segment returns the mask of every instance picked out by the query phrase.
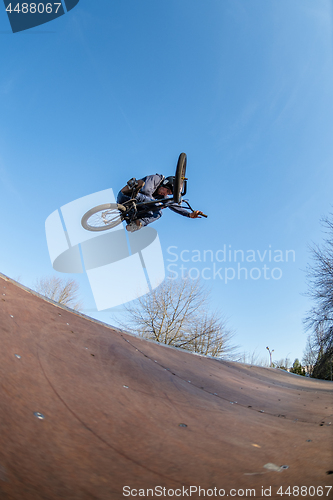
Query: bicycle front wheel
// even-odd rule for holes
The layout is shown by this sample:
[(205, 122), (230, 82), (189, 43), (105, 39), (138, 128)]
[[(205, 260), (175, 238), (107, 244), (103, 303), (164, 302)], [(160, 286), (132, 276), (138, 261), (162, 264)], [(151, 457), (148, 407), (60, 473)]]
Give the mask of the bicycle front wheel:
[(173, 195), (175, 203), (179, 203), (181, 200), (181, 194), (183, 189), (183, 185), (186, 178), (186, 172), (187, 156), (185, 153), (181, 153), (178, 160), (175, 177), (174, 184), (174, 191)]
[(81, 220), (81, 223), (84, 229), (91, 231), (102, 231), (110, 229), (120, 224), (124, 219), (124, 213), (126, 209), (123, 205), (114, 203), (110, 203), (106, 204), (100, 205), (91, 209), (84, 214)]

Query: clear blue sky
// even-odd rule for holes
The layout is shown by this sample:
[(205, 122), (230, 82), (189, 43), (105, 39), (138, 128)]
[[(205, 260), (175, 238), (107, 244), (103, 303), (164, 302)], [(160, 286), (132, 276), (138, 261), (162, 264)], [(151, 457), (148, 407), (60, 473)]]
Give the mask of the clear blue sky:
[[(2, 229), (2, 244), (0, 248), (0, 271), (30, 287), (37, 278), (53, 273), (46, 245), (44, 223), (49, 214), (63, 205), (83, 196), (111, 187), (116, 191), (130, 178), (157, 172), (172, 175), (179, 152), (188, 154), (189, 196), (192, 206), (209, 214), (208, 220), (188, 220), (168, 211), (156, 225), (167, 265), (170, 258), (169, 247), (188, 258), (193, 250), (243, 250), (245, 257), (251, 249), (257, 253), (257, 262), (240, 263), (249, 269), (267, 266), (266, 277), (237, 279), (237, 262), (215, 262), (216, 268), (236, 268), (236, 277), (227, 283), (217, 275), (205, 283), (212, 289), (212, 309), (220, 308), (236, 331), (235, 341), (246, 351), (256, 350), (261, 357), (267, 356), (266, 345), (275, 350), (275, 358), (301, 358), (306, 341), (302, 320), (312, 303), (303, 295), (307, 290), (304, 270), (310, 258), (307, 245), (323, 240), (319, 219), (332, 211), (333, 113), (332, 3), (325, 0), (146, 0), (82, 0), (71, 12), (48, 24), (12, 35), (5, 10), (0, 5), (0, 166)], [(294, 251), (295, 261), (269, 263), (269, 249), (275, 257), (274, 250)], [(80, 280), (86, 311), (92, 308), (92, 299), (85, 276), (75, 276)], [(184, 266), (201, 270), (208, 266), (205, 276), (213, 276), (213, 262), (183, 262)], [(108, 311), (98, 316), (104, 321), (113, 323), (114, 312)], [(270, 273), (275, 266), (282, 271), (281, 279), (272, 279)]]

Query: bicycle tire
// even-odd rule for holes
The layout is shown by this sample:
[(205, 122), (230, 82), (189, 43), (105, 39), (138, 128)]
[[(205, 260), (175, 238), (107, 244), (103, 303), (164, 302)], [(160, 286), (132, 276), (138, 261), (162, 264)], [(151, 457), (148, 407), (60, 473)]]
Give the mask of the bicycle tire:
[(174, 190), (173, 197), (175, 202), (178, 203), (181, 201), (181, 194), (183, 189), (183, 185), (185, 178), (186, 172), (187, 156), (185, 153), (181, 153), (178, 159), (175, 176), (174, 185)]
[(124, 212), (126, 212), (126, 207), (120, 204), (112, 203), (105, 204), (99, 205), (91, 209), (84, 214), (81, 220), (81, 224), (84, 229), (91, 231), (104, 231), (115, 227), (123, 222), (124, 218)]

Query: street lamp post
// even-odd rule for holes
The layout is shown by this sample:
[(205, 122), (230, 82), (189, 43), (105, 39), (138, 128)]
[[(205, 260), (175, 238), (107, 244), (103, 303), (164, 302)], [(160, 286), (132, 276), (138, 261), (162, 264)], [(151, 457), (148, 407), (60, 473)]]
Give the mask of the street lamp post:
[(272, 353), (274, 352), (274, 348), (273, 350), (268, 349), (270, 348), (268, 347), (265, 348), (269, 351), (270, 359), (270, 367), (274, 366), (273, 365), (272, 358)]

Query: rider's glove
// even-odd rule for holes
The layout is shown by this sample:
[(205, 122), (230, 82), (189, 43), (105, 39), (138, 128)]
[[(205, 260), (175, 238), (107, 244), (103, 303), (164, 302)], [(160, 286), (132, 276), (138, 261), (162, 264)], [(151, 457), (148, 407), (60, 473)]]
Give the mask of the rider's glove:
[(197, 210), (195, 211), (194, 211), (191, 213), (189, 215), (190, 218), (201, 218), (201, 217), (203, 214), (203, 212)]

